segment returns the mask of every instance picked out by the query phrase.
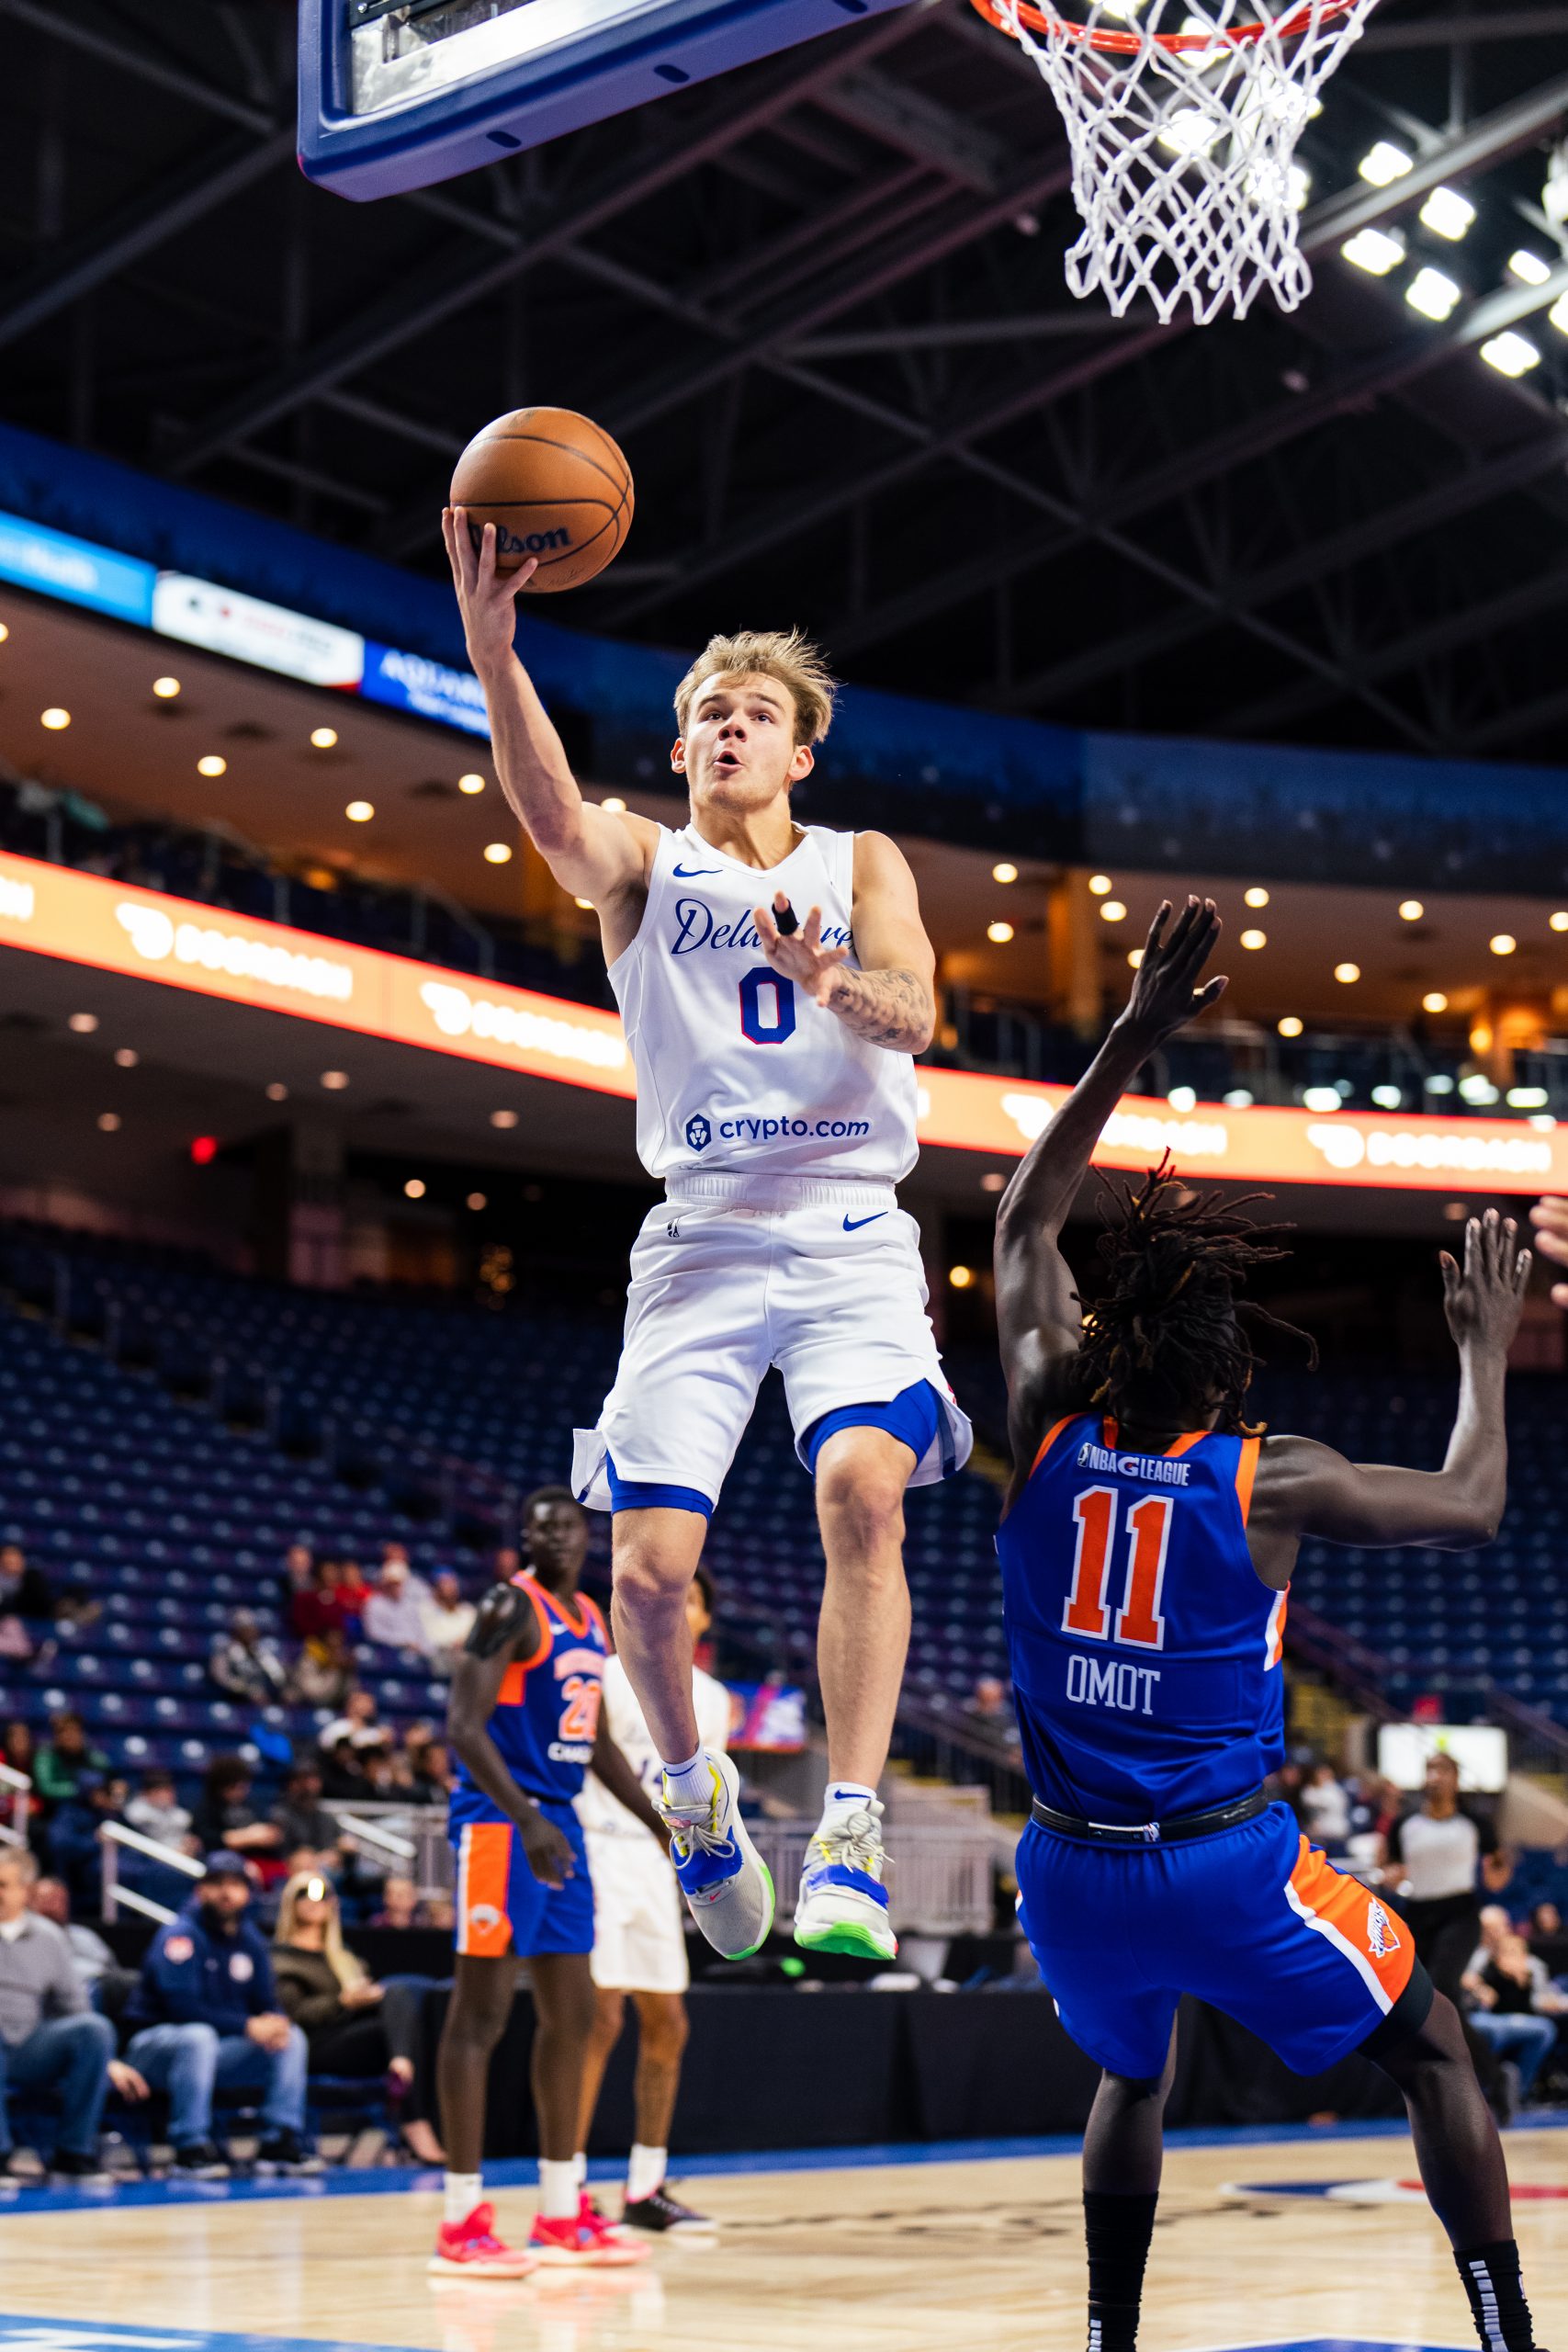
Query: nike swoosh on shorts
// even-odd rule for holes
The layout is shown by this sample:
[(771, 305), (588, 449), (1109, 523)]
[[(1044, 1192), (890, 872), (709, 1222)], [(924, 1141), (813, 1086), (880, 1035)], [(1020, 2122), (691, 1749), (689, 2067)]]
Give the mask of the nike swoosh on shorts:
[(852, 1220), (846, 1213), (843, 1218), (843, 1231), (852, 1232), (886, 1216), (889, 1212), (879, 1212), (862, 1218)]

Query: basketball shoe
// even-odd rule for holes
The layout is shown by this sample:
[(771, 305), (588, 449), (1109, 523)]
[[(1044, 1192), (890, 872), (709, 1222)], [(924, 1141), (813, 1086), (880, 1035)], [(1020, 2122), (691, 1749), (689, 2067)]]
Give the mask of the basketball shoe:
[(773, 1881), (740, 1818), (739, 1773), (728, 1756), (704, 1752), (712, 1778), (712, 1794), (705, 1804), (687, 1804), (671, 1802), (666, 1781), (655, 1804), (671, 1833), (674, 1871), (695, 1921), (709, 1943), (726, 1958), (738, 1961), (754, 1954), (765, 1941), (773, 1923), (775, 1899)]
[(661, 2233), (673, 2231), (711, 2232), (717, 2226), (711, 2219), (686, 2206), (670, 2194), (667, 2184), (661, 2185), (641, 2199), (625, 2199), (622, 2226), (651, 2233)]
[(529, 2250), (539, 2264), (551, 2267), (627, 2267), (648, 2259), (648, 2246), (622, 2241), (615, 2227), (593, 2209), (585, 2195), (576, 2215), (561, 2219), (536, 2218), (528, 2243)]
[(462, 2222), (452, 2224), (443, 2222), (438, 2230), (437, 2247), (427, 2267), (434, 2275), (513, 2279), (525, 2278), (538, 2267), (538, 2258), (531, 2252), (510, 2247), (494, 2233), (494, 2209), (487, 2201), (475, 2208)]
[(840, 1817), (826, 1819), (807, 1846), (794, 1924), (794, 1941), (807, 1950), (889, 1961), (897, 1956), (897, 1943), (890, 1924), (887, 1894), (883, 1880), (886, 1863), (880, 1826), (884, 1806), (874, 1798), (865, 1806)]

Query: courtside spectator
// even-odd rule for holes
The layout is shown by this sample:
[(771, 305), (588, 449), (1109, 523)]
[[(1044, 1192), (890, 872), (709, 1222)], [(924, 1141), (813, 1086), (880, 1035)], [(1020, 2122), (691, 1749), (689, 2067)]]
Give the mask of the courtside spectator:
[(407, 1929), (426, 1924), (422, 1911), (415, 1882), (404, 1876), (391, 1875), (384, 1881), (381, 1890), (381, 1906), (369, 1922), (372, 1928)]
[(200, 1850), (209, 1854), (220, 1849), (259, 1858), (277, 1855), (283, 1843), (280, 1830), (250, 1803), (253, 1779), (252, 1768), (238, 1755), (215, 1757), (206, 1770), (202, 1793), (193, 1815), (192, 1828)]
[(10, 1615), (40, 1626), (52, 1622), (55, 1612), (51, 1588), (42, 1570), (28, 1563), (21, 1546), (15, 1544), (0, 1544), (0, 1620)]
[(452, 1786), (452, 1773), (448, 1751), (444, 1741), (434, 1737), (427, 1737), (417, 1742), (412, 1730), (406, 1744), (413, 1772), (413, 1792), (416, 1802), (426, 1804), (446, 1804)]
[(377, 1703), (373, 1692), (355, 1687), (346, 1694), (343, 1713), (325, 1726), (321, 1735), (320, 1744), (323, 1751), (362, 1733), (372, 1732), (380, 1736)]
[(428, 1589), (412, 1576), (405, 1558), (389, 1557), (384, 1561), (375, 1588), (371, 1591), (361, 1612), (364, 1638), (380, 1646), (428, 1656), (431, 1645), (426, 1610)]
[(1568, 1997), (1552, 1987), (1544, 1962), (1531, 1954), (1524, 1938), (1510, 1928), (1500, 1936), (1479, 1972), (1465, 1975), (1464, 1986), (1473, 2005), (1467, 2022), (1517, 2074), (1516, 2102), (1525, 2102), (1545, 2061), (1556, 2043), (1559, 2018), (1568, 2013)]
[(1325, 1761), (1311, 1768), (1301, 1792), (1301, 1813), (1309, 1838), (1331, 1851), (1343, 1848), (1349, 1837), (1351, 1823), (1351, 1805), (1349, 1793), (1330, 1765)]
[(191, 2178), (224, 2178), (230, 2168), (213, 2140), (213, 2099), (220, 2088), (262, 2092), (259, 2167), (295, 2174), (323, 2169), (304, 2138), (308, 2052), (304, 2036), (279, 2009), (268, 1947), (259, 1929), (245, 1915), (252, 1895), (243, 1860), (234, 1852), (210, 1852), (199, 1887), (176, 1917), (158, 1931), (127, 2011), (133, 2032), (126, 2057), (153, 2088), (166, 2091), (171, 2106), (170, 2132), (177, 2169)]
[(498, 1546), (492, 1556), (491, 1577), (493, 1582), (511, 1582), (521, 1571), (521, 1555), (516, 1546)]
[(254, 1613), (243, 1610), (233, 1612), (227, 1634), (214, 1641), (208, 1667), (213, 1681), (227, 1693), (259, 1707), (278, 1702), (284, 1695), (288, 1678), (284, 1661), (275, 1644), (262, 1634)]
[(1543, 1962), (1550, 1976), (1556, 1978), (1568, 1975), (1568, 1932), (1564, 1928), (1562, 1914), (1558, 1905), (1550, 1899), (1536, 1904), (1530, 1912), (1526, 1932), (1531, 1952)]
[(310, 1760), (298, 1760), (286, 1774), (280, 1797), (272, 1809), (271, 1818), (281, 1833), (283, 1856), (293, 1871), (333, 1869), (339, 1858), (340, 1836), (333, 1818), (321, 1804), (322, 1781), (319, 1768)]
[(199, 1849), (192, 1835), (192, 1813), (179, 1801), (173, 1774), (164, 1768), (152, 1768), (143, 1772), (140, 1791), (130, 1797), (125, 1808), (126, 1824), (152, 1840), (187, 1853)]
[(473, 1604), (464, 1600), (457, 1577), (449, 1570), (436, 1575), (425, 1613), (428, 1652), (438, 1672), (450, 1673), (455, 1658), (464, 1646), (477, 1614)]
[(0, 1849), (0, 2177), (10, 2174), (14, 2143), (7, 2110), (8, 2094), (47, 2092), (59, 2101), (59, 2127), (51, 2168), (58, 2177), (76, 2182), (98, 2177), (97, 2137), (103, 2106), (110, 2086), (129, 2099), (145, 2098), (148, 2086), (135, 2066), (116, 2058), (113, 2026), (92, 2009), (65, 1935), (54, 1922), (29, 1908), (38, 1865), (25, 1849)]
[(425, 2025), (426, 1997), (434, 1981), (422, 1976), (396, 1975), (377, 1983), (344, 1944), (337, 1897), (329, 1880), (318, 1874), (302, 1873), (292, 1876), (283, 1893), (272, 1952), (281, 2007), (307, 2036), (312, 2072), (348, 2076), (388, 2075), (399, 2092), (401, 2138), (422, 2163), (444, 2164), (444, 2152), (429, 2120), (432, 2101), (432, 2045)]
[(30, 1908), (40, 1917), (52, 1921), (65, 1936), (80, 1982), (89, 1992), (104, 1976), (117, 1973), (118, 1965), (108, 1946), (91, 1928), (72, 1919), (69, 1890), (62, 1880), (53, 1877), (39, 1877), (31, 1892)]

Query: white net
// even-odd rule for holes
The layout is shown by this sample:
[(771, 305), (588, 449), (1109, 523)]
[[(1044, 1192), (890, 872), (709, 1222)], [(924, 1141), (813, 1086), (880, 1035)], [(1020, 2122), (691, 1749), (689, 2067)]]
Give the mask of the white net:
[(1309, 183), (1296, 158), (1298, 141), (1320, 105), (1319, 91), (1359, 35), (1376, 0), (1076, 0), (1070, 19), (1055, 17), (1048, 0), (976, 0), (985, 15), (1016, 38), (1036, 63), (1064, 114), (1071, 147), (1074, 198), (1085, 228), (1067, 258), (1068, 283), (1077, 296), (1101, 291), (1117, 316), (1145, 295), (1166, 322), (1187, 300), (1201, 324), (1228, 306), (1243, 317), (1262, 290), (1271, 289), (1283, 311), (1294, 310), (1311, 288), (1311, 272), (1299, 246), (1298, 223)]

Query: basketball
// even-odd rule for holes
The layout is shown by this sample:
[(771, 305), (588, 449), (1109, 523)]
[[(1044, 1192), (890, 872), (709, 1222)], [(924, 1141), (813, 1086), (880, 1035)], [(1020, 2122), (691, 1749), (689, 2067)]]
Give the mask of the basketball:
[(539, 560), (525, 593), (554, 593), (583, 584), (603, 571), (622, 546), (632, 521), (634, 499), (631, 473), (622, 451), (607, 433), (586, 417), (566, 409), (541, 406), (520, 409), (491, 421), (472, 439), (460, 456), (451, 481), (450, 503), (466, 508), (476, 548), (485, 523), (496, 526), (499, 570), (513, 571), (531, 557)]

